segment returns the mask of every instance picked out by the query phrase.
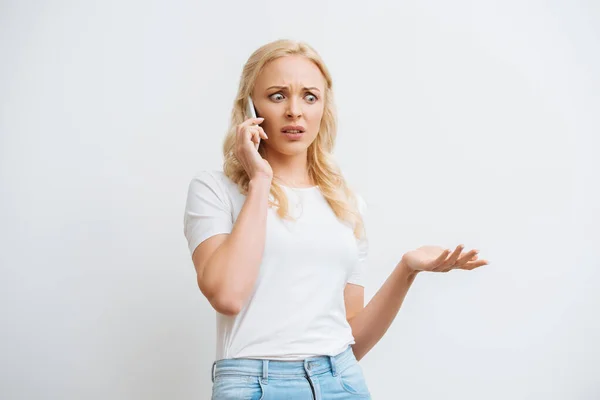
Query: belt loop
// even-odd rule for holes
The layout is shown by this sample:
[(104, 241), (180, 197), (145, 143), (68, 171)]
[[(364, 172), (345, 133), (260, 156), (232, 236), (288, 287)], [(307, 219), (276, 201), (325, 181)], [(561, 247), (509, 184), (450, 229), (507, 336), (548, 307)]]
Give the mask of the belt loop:
[(329, 358), (330, 363), (331, 367), (332, 373), (333, 376), (337, 376), (337, 372), (335, 356), (328, 356)]
[(211, 378), (213, 384), (215, 380), (215, 372), (216, 362), (217, 361), (213, 362), (211, 370)]
[(262, 363), (263, 366), (262, 371), (262, 380), (263, 384), (267, 384), (268, 382), (268, 366), (269, 360), (264, 360), (263, 358)]

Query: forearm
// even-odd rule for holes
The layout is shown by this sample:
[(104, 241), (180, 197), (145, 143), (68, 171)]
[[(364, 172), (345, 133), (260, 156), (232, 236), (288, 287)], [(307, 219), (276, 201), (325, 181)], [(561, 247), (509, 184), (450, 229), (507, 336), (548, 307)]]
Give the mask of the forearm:
[(360, 359), (366, 355), (384, 335), (395, 318), (403, 302), (405, 297), (415, 278), (417, 273), (411, 270), (401, 261), (368, 304), (355, 316), (349, 321), (356, 342), (353, 348), (354, 353), (357, 359)]
[(248, 194), (230, 234), (209, 259), (203, 271), (202, 280), (204, 285), (211, 287), (211, 292), (220, 296), (236, 304), (240, 307), (250, 295), (255, 283), (264, 251), (270, 182), (266, 180), (250, 182)]

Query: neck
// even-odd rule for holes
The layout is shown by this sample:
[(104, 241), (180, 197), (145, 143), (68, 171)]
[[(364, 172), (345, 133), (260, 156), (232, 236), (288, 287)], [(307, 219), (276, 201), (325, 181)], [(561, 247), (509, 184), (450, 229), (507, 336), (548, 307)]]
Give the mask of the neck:
[(274, 177), (282, 183), (287, 186), (302, 187), (313, 186), (314, 182), (309, 177), (307, 165), (307, 151), (294, 155), (286, 155), (272, 151), (266, 153), (265, 158), (269, 163), (273, 171)]

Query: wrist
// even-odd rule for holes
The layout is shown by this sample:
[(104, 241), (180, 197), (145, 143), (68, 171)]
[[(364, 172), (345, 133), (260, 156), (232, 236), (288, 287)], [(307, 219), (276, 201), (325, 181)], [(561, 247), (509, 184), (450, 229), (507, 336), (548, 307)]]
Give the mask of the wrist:
[(272, 180), (273, 179), (266, 176), (256, 176), (249, 181), (249, 190), (270, 190)]
[(419, 272), (422, 272), (411, 268), (410, 267), (403, 258), (401, 260), (396, 267), (396, 270), (400, 273), (408, 278), (412, 278), (416, 277)]

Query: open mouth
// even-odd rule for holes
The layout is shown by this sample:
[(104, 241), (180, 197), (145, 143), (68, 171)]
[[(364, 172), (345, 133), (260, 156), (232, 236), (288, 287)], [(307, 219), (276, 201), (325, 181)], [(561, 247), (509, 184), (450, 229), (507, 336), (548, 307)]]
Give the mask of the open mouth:
[(286, 126), (281, 129), (281, 132), (287, 137), (291, 139), (300, 139), (305, 131), (305, 128), (302, 126), (297, 125), (299, 126)]
[(287, 133), (302, 133), (306, 130), (305, 129), (303, 126), (299, 125), (289, 125), (281, 128), (281, 131)]

